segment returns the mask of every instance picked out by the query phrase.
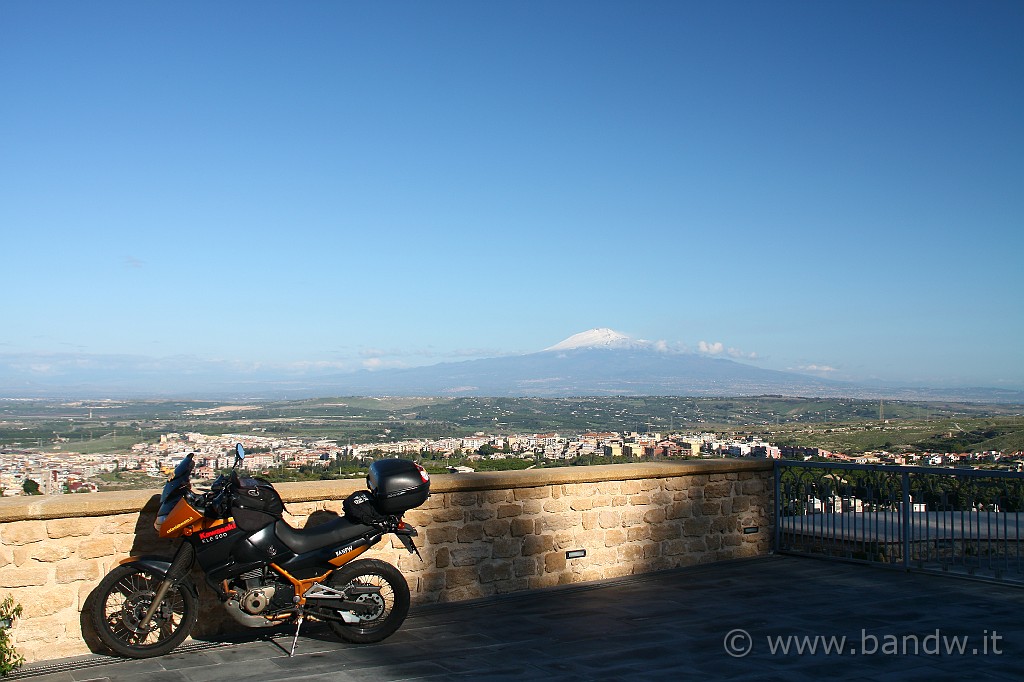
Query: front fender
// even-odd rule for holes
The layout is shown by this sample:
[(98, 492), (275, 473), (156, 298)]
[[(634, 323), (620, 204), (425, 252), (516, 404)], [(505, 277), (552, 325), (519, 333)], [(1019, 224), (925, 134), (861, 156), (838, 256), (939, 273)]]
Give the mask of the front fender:
[[(148, 570), (162, 578), (167, 578), (173, 560), (164, 557), (156, 556), (132, 556), (118, 562), (118, 565), (134, 565)], [(179, 584), (186, 586), (195, 596), (199, 596), (197, 590), (190, 578), (186, 575), (176, 582)]]
[(137, 564), (147, 568), (163, 577), (167, 575), (171, 565), (171, 559), (165, 557), (153, 556), (130, 556), (118, 562), (118, 565)]

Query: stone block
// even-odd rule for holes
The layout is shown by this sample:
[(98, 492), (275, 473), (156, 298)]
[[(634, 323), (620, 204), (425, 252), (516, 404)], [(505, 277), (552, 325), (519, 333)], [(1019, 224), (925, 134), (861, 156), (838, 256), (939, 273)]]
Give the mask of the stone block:
[(51, 574), (51, 569), (49, 565), (35, 564), (30, 564), (23, 567), (8, 567), (0, 573), (0, 588), (14, 588), (46, 585), (50, 582)]
[(503, 504), (498, 506), (497, 511), (497, 518), (500, 519), (512, 517), (517, 517), (523, 515), (523, 506), (520, 504)]
[[(662, 543), (661, 554), (664, 556), (672, 556), (684, 554), (692, 550), (690, 548), (687, 542), (681, 539), (666, 540)], [(698, 551), (704, 551), (703, 547)]]
[(458, 529), (457, 534), (457, 539), (458, 543), (469, 543), (483, 539), (484, 529), (483, 523), (468, 523)]
[(628, 576), (634, 574), (634, 568), (632, 565), (622, 564), (618, 564), (607, 567), (604, 571), (602, 576), (606, 579), (610, 579)]
[(618, 561), (621, 562), (633, 563), (643, 558), (643, 547), (638, 543), (632, 543), (623, 545), (618, 548)]
[(457, 539), (457, 527), (453, 526), (441, 526), (439, 527), (428, 527), (426, 530), (427, 541), (431, 544), (456, 543)]
[(53, 563), (71, 557), (72, 550), (70, 546), (64, 544), (52, 542), (45, 542), (13, 547), (13, 553), (14, 565), (22, 566), (32, 562)]
[(446, 494), (432, 494), (416, 509), (423, 511), (430, 511), (446, 507)]
[(462, 507), (479, 506), (479, 499), (477, 493), (473, 492), (456, 492), (449, 494), (449, 500), (451, 505), (455, 507)]
[(660, 541), (679, 538), (682, 536), (682, 529), (679, 523), (664, 523), (651, 526), (651, 531), (650, 538), (654, 541)]
[[(706, 516), (718, 516), (722, 511), (722, 501), (716, 500), (711, 500), (701, 503), (701, 515)], [(725, 498), (723, 499), (727, 500), (730, 498)]]
[(529, 535), (523, 538), (522, 554), (527, 557), (547, 552), (553, 549), (554, 545), (554, 538), (549, 535)]
[(491, 556), (496, 559), (507, 559), (521, 555), (524, 543), (523, 538), (495, 538), (491, 546), (492, 547)]
[(551, 497), (551, 489), (547, 486), (540, 486), (542, 487), (524, 488), (518, 488), (514, 489), (514, 499), (517, 501), (531, 499), (545, 499)]
[(491, 548), (485, 544), (475, 544), (465, 547), (459, 547), (451, 549), (451, 563), (453, 567), (462, 567), (475, 565), (481, 561), (490, 558), (491, 554)]
[(564, 498), (556, 499), (552, 498), (544, 501), (543, 508), (544, 512), (551, 514), (559, 514), (566, 511), (569, 507), (567, 502)]
[(113, 537), (106, 536), (102, 537), (88, 538), (82, 541), (77, 550), (77, 555), (84, 559), (89, 559), (107, 556), (112, 556), (116, 551)]
[(765, 482), (760, 479), (751, 479), (743, 481), (740, 490), (744, 495), (759, 495), (765, 493)]
[(100, 565), (98, 561), (94, 560), (87, 560), (83, 561), (63, 562), (56, 564), (56, 583), (61, 584), (82, 580), (91, 581), (98, 581), (101, 577)]
[(513, 490), (491, 490), (482, 492), (484, 502), (491, 505), (498, 504), (513, 502)]
[(476, 570), (474, 566), (451, 567), (445, 571), (445, 589), (452, 590), (459, 587), (475, 584), (477, 580)]
[(510, 530), (512, 537), (522, 537), (534, 533), (536, 529), (536, 522), (530, 518), (513, 518), (511, 521)]
[(593, 498), (583, 498), (578, 497), (570, 499), (569, 504), (570, 508), (575, 511), (585, 511), (593, 509)]
[(652, 495), (648, 494), (637, 494), (629, 496), (628, 500), (631, 505), (639, 506), (648, 505), (652, 504)]
[(584, 511), (581, 516), (581, 525), (583, 529), (588, 531), (593, 530), (599, 527), (599, 520), (600, 512), (594, 511)]
[(705, 498), (716, 498), (725, 497), (731, 495), (733, 484), (727, 480), (715, 483), (710, 483), (705, 487), (704, 492)]
[(429, 595), (435, 595), (443, 590), (446, 584), (446, 572), (442, 571), (428, 572), (418, 577), (418, 588), (419, 592)]
[(465, 585), (449, 589), (441, 595), (441, 601), (448, 602), (455, 602), (481, 598), (489, 595), (475, 579), (473, 582)]
[(601, 528), (607, 529), (621, 526), (622, 519), (621, 517), (621, 513), (617, 511), (601, 511), (599, 514), (599, 524)]
[(622, 510), (622, 525), (625, 527), (630, 527), (642, 524), (644, 521), (644, 516), (647, 510), (643, 507), (629, 507)]
[(535, 515), (543, 513), (543, 499), (527, 499), (523, 501), (523, 511), (525, 515)]
[(564, 552), (550, 552), (544, 556), (544, 569), (546, 573), (557, 573), (563, 571), (566, 567), (566, 558)]
[(507, 537), (511, 535), (511, 523), (509, 519), (493, 519), (484, 523), (483, 529), (484, 533), (487, 537)]
[(654, 492), (651, 496), (652, 502), (659, 505), (669, 505), (674, 500), (674, 496), (669, 492), (662, 490)]
[(666, 517), (666, 513), (664, 508), (656, 507), (657, 508), (650, 509), (645, 512), (643, 519), (646, 524), (659, 524), (665, 521)]
[(77, 608), (78, 600), (78, 589), (68, 585), (48, 585), (43, 591), (37, 587), (26, 587), (12, 590), (8, 593), (16, 602), (21, 604), (24, 610), (22, 618), (19, 622), (19, 632), (23, 625), (35, 623), (37, 618), (44, 616), (49, 616), (64, 610)]
[(418, 509), (407, 511), (403, 516), (404, 520), (411, 525), (415, 527), (423, 527), (429, 525), (433, 520), (433, 514), (429, 512)]
[(25, 521), (11, 522), (0, 525), (0, 541), (5, 545), (11, 546), (22, 545), (39, 542), (48, 538), (45, 521), (29, 520)]
[(649, 539), (651, 536), (651, 527), (647, 525), (637, 525), (626, 529), (626, 541), (631, 542), (639, 541)]
[(610, 529), (604, 532), (604, 545), (607, 547), (614, 547), (624, 544), (627, 540), (627, 535), (625, 531), (619, 527), (615, 529)]
[(710, 532), (715, 533), (723, 533), (735, 529), (737, 520), (732, 516), (727, 517), (719, 517), (713, 518), (711, 523)]
[(641, 492), (640, 480), (629, 480), (627, 481), (623, 481), (620, 485), (620, 493), (627, 495), (634, 495)]
[(707, 517), (688, 519), (683, 521), (683, 529), (684, 535), (690, 537), (706, 535), (710, 528), (712, 519)]
[(465, 518), (465, 511), (461, 508), (453, 507), (434, 510), (433, 513), (431, 523), (435, 524), (453, 522), (462, 522)]
[(543, 573), (529, 578), (529, 585), (530, 589), (543, 589), (559, 585), (559, 573)]
[(447, 547), (441, 547), (436, 550), (434, 563), (437, 568), (445, 568), (450, 565), (451, 561), (450, 549)]
[(142, 527), (149, 531), (152, 527), (152, 520), (140, 518), (138, 514), (132, 515), (121, 515), (101, 518), (96, 521), (95, 530), (96, 535), (121, 535), (123, 534), (134, 535), (137, 528)]
[(562, 514), (564, 515), (554, 515), (542, 516), (537, 522), (540, 527), (540, 532), (549, 532), (574, 528), (580, 525), (578, 518), (574, 515)]
[(694, 503), (688, 500), (686, 501), (677, 501), (666, 507), (666, 519), (677, 519), (690, 517), (692, 514)]
[(484, 508), (480, 509), (470, 509), (467, 514), (470, 521), (485, 521), (496, 517), (496, 513), (495, 510), (488, 508)]
[(514, 578), (514, 571), (512, 561), (486, 561), (477, 566), (477, 573), (480, 584), (492, 583), (501, 580), (508, 580)]
[(734, 496), (731, 501), (732, 504), (731, 508), (734, 514), (745, 511), (751, 508), (751, 498), (748, 496), (744, 496)]
[(513, 564), (514, 572), (517, 577), (526, 577), (533, 576), (538, 574), (538, 562), (533, 557), (519, 557), (513, 559)]

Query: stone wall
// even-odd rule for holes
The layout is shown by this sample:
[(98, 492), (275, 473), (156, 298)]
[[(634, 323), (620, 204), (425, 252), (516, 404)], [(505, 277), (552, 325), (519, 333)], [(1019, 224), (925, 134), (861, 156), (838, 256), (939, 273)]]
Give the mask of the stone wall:
[[(414, 604), (449, 602), (764, 554), (770, 550), (772, 501), (772, 464), (763, 461), (715, 460), (565, 468), (530, 471), (433, 476), (430, 497), (423, 506), (406, 514), (406, 520), (419, 528), (422, 559), (406, 553), (396, 539), (387, 540), (367, 554), (397, 564), (409, 581)], [(170, 555), (170, 542), (157, 539), (152, 527), (157, 501), (152, 491), (0, 499), (0, 598), (9, 593), (25, 608), (13, 631), (16, 646), (29, 662), (87, 653), (89, 649), (82, 635), (81, 608), (104, 574), (126, 556), (150, 553)], [(295, 526), (327, 520), (341, 511), (341, 500), (364, 484), (361, 480), (283, 484), (277, 486), (286, 503), (286, 519)], [(194, 576), (201, 588), (202, 612), (194, 636), (207, 639), (236, 626), (226, 619), (199, 576)], [(569, 550), (586, 550), (586, 557), (567, 559)]]

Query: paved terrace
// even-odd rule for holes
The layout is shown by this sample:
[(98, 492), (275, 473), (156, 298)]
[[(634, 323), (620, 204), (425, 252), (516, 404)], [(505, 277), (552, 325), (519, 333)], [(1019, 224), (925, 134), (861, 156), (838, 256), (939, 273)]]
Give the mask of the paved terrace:
[[(403, 628), (386, 642), (368, 647), (335, 641), (325, 627), (311, 628), (300, 638), (295, 658), (287, 658), (288, 632), (256, 633), (249, 640), (187, 644), (176, 652), (158, 659), (127, 661), (94, 655), (37, 664), (22, 669), (11, 678), (47, 682), (145, 680), (149, 682), (208, 682), (264, 679), (344, 682), (359, 680), (680, 680), (695, 677), (747, 680), (783, 679), (959, 680), (1021, 679), (1024, 675), (1024, 589), (936, 575), (906, 573), (873, 567), (794, 557), (767, 556), (447, 605), (414, 608)], [(768, 637), (847, 637), (841, 654), (815, 653), (770, 653)], [(944, 651), (955, 636), (965, 643), (964, 653)], [(734, 658), (725, 651), (726, 641), (740, 652), (752, 645), (749, 655)]]

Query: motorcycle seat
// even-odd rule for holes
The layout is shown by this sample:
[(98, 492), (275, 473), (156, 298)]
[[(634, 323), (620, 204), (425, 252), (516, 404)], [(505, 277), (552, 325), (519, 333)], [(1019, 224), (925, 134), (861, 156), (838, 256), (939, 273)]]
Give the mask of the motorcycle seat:
[(343, 516), (311, 528), (294, 529), (282, 519), (275, 524), (275, 533), (278, 539), (292, 551), (299, 555), (333, 545), (340, 545), (371, 532), (379, 532), (376, 528), (354, 522)]

